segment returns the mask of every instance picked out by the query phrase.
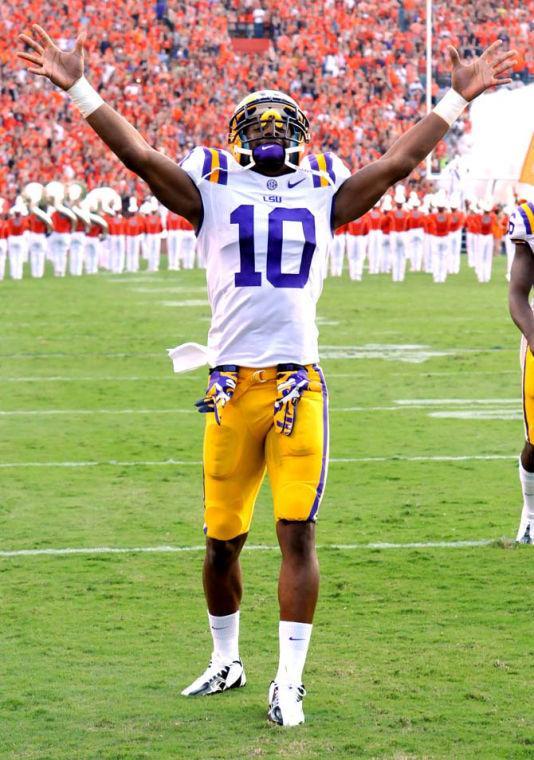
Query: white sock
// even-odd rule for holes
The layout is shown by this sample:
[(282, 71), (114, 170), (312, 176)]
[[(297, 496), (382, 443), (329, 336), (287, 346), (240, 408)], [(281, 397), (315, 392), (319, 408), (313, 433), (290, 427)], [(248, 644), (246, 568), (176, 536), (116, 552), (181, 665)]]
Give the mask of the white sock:
[(521, 461), (519, 459), (519, 475), (523, 497), (523, 506), (518, 533), (517, 539), (522, 538), (525, 532), (528, 521), (534, 521), (534, 473), (529, 472), (523, 468)]
[(277, 683), (295, 684), (299, 686), (302, 682), (302, 676), (312, 632), (313, 624), (285, 621), (279, 621), (279, 637), (280, 655), (278, 671), (275, 679)]
[(239, 629), (240, 613), (239, 610), (232, 614), (224, 616), (215, 616), (208, 613), (210, 628), (213, 640), (213, 653), (212, 658), (226, 663), (239, 659)]

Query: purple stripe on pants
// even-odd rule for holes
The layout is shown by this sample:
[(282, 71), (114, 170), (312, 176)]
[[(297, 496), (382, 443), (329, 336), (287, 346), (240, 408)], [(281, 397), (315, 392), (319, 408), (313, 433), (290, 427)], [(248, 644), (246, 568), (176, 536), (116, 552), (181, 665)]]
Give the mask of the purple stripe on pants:
[(328, 466), (329, 444), (328, 413), (328, 394), (325, 379), (321, 369), (318, 365), (314, 365), (314, 368), (319, 375), (321, 383), (323, 402), (323, 451), (320, 478), (312, 508), (307, 521), (312, 521), (316, 520), (318, 511), (323, 495)]

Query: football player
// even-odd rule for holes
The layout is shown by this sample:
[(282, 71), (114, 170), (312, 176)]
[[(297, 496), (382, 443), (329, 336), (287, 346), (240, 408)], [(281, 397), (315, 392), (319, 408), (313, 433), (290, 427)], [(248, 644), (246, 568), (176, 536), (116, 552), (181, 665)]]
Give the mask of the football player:
[(205, 259), (212, 320), (209, 336), (210, 375), (205, 397), (198, 402), (199, 411), (205, 412), (204, 468), (206, 553), (204, 567), (204, 586), (213, 641), (213, 655), (207, 670), (182, 692), (186, 695), (209, 695), (244, 685), (246, 680), (238, 645), (239, 619), (242, 588), (239, 555), (246, 540), (259, 487), (267, 469), (272, 489), (277, 533), (282, 555), (278, 590), (280, 611), (278, 671), (269, 689), (269, 719), (279, 725), (292, 726), (304, 722), (302, 677), (320, 583), (315, 544), (315, 525), (325, 485), (328, 461), (328, 420), (326, 384), (318, 360), (316, 305), (326, 272), (326, 256), (334, 230), (366, 213), (394, 183), (408, 176), (440, 140), (470, 101), (489, 87), (502, 84), (515, 59), (515, 52), (500, 53), (498, 41), (467, 66), (451, 46), (452, 88), (429, 115), (403, 134), (380, 159), (353, 174), (332, 154), (303, 155), (310, 136), (308, 118), (293, 99), (280, 91), (261, 90), (248, 95), (236, 106), (229, 123), (229, 151), (211, 147), (195, 147), (179, 165), (150, 146), (130, 123), (103, 101), (83, 75), (83, 31), (70, 52), (61, 51), (41, 26), (33, 25), (32, 33), (19, 36), (28, 49), (19, 53), (31, 73), (44, 76), (68, 93), (91, 127), (128, 168), (144, 179), (160, 202), (189, 221), (197, 231), (199, 256)]
[(523, 379), (522, 386), (525, 433), (525, 443), (519, 459), (519, 476), (523, 497), (523, 507), (516, 541), (526, 544), (534, 544), (534, 352), (534, 316), (529, 300), (529, 295), (534, 284), (534, 202), (525, 202), (518, 207), (511, 216), (509, 222), (508, 234), (515, 246), (515, 253), (511, 269), (509, 291), (509, 304), (511, 317), (522, 333), (520, 353)]

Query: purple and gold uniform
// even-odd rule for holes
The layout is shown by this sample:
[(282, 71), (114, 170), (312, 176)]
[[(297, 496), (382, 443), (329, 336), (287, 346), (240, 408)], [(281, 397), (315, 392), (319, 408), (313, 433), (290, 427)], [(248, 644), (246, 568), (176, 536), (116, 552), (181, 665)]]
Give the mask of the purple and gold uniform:
[[(221, 415), (207, 414), (204, 445), (205, 531), (209, 537), (227, 541), (249, 530), (255, 502), (264, 474), (268, 473), (273, 495), (275, 518), (299, 521), (316, 520), (326, 478), (328, 455), (327, 387), (318, 364), (318, 331), (315, 323), (316, 307), (326, 273), (327, 251), (332, 239), (331, 217), (333, 197), (350, 172), (336, 156), (325, 154), (306, 156), (295, 171), (275, 178), (242, 168), (230, 152), (200, 147), (193, 150), (181, 164), (196, 185), (202, 197), (203, 217), (196, 245), (205, 262), (212, 317), (208, 340), (211, 367), (239, 367), (235, 388)], [(308, 376), (294, 409), (296, 419), (288, 427), (276, 417), (274, 406), (280, 392), (280, 374), (277, 382), (277, 366), (291, 365)]]
[[(520, 357), (522, 369), (522, 391), (525, 433), (527, 441), (534, 445), (534, 357), (527, 345), (526, 339), (522, 335), (520, 351)], [(526, 244), (530, 249), (532, 255), (534, 256), (534, 202), (525, 202), (516, 208), (509, 220), (508, 234), (512, 242)]]

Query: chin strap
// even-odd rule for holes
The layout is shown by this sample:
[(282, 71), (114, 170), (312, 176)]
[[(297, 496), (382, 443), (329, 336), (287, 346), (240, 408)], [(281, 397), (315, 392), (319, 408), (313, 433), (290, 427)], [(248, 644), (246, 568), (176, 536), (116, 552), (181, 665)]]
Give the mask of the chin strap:
[[(283, 165), (293, 170), (299, 170), (309, 174), (325, 178), (331, 186), (335, 184), (327, 172), (304, 167), (291, 161), (293, 154), (302, 154), (304, 151), (304, 145), (299, 145), (285, 149), (285, 157)], [(238, 168), (234, 171), (242, 171), (250, 169), (256, 165), (251, 149), (234, 146), (233, 151), (241, 155), (249, 157), (249, 162), (244, 165), (238, 163)], [(201, 177), (203, 179), (209, 177), (216, 169), (212, 169)]]

